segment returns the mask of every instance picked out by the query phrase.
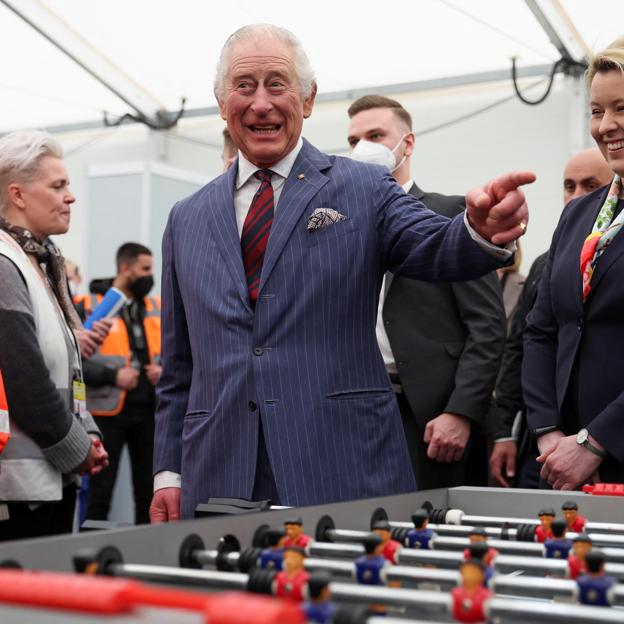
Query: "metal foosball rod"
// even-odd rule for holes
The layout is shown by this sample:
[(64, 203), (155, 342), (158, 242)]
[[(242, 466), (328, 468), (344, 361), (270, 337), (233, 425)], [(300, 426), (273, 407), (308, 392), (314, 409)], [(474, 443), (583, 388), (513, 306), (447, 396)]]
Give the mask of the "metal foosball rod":
[[(565, 577), (568, 573), (568, 564), (566, 560), (526, 558), (498, 556), (492, 560), (494, 575), (490, 582), (495, 593), (530, 597), (537, 593), (544, 598), (563, 598), (574, 600), (576, 596), (575, 581), (564, 581), (563, 586), (557, 578), (536, 578), (550, 576)], [(458, 585), (459, 577), (457, 570), (465, 558), (463, 553), (437, 553), (429, 551), (403, 549), (397, 552), (399, 565), (387, 565), (383, 571), (384, 583), (390, 585), (394, 583), (415, 587), (434, 585), (442, 589), (450, 589)], [(242, 570), (247, 571), (252, 561), (255, 566), (260, 560), (258, 552), (252, 557), (231, 549), (239, 543), (232, 535), (221, 541), (220, 546), (214, 551), (202, 549), (203, 542), (198, 535), (190, 535), (183, 541), (180, 551), (180, 564), (184, 567), (189, 566), (194, 567), (206, 565), (216, 566), (222, 570)], [(304, 562), (305, 571), (311, 572), (322, 570), (329, 572), (334, 578), (355, 579), (355, 564), (351, 561), (307, 557)], [(624, 566), (608, 566), (605, 571), (617, 580), (624, 581)], [(444, 565), (446, 569), (400, 565), (405, 560), (415, 560), (424, 565)], [(624, 605), (624, 587), (618, 587), (614, 594), (614, 604)], [(520, 569), (534, 576), (509, 577), (508, 573), (517, 573)]]
[[(198, 535), (189, 535), (183, 542), (180, 549), (179, 560), (181, 566), (187, 568), (215, 567), (217, 570), (246, 572), (253, 567), (261, 565), (263, 549), (259, 547), (241, 549), (240, 543), (234, 535), (226, 535), (220, 539), (216, 549), (206, 549), (203, 541)], [(404, 568), (434, 566), (442, 570), (457, 570), (464, 558), (464, 549), (453, 551), (401, 548), (396, 551), (394, 561), (400, 569), (392, 574), (403, 574), (404, 578), (397, 578), (393, 576), (393, 580), (425, 582), (418, 572), (410, 571)], [(341, 545), (319, 542), (310, 542), (306, 548), (307, 554), (311, 556), (304, 562), (307, 570), (326, 569), (339, 578), (352, 578), (353, 563), (349, 561), (336, 560), (336, 557), (352, 560), (364, 554), (364, 550), (361, 544), (347, 544)], [(542, 576), (565, 577), (569, 576), (569, 565), (567, 559), (554, 559), (532, 556), (514, 556), (497, 554), (491, 562), (496, 572), (504, 574), (521, 571), (531, 576)], [(619, 582), (624, 582), (624, 564), (613, 563), (608, 559), (606, 571)], [(440, 583), (445, 584), (445, 577), (440, 577)], [(361, 532), (368, 537), (372, 534)], [(608, 556), (608, 548), (603, 551)]]
[[(120, 551), (113, 547), (106, 547), (98, 551), (89, 550), (78, 553), (74, 559), (77, 571), (162, 583), (169, 583), (203, 587), (207, 589), (244, 589), (252, 592), (294, 597), (294, 593), (286, 594), (279, 592), (279, 577), (274, 570), (254, 570), (251, 574), (198, 570), (124, 563)], [(457, 604), (463, 604), (463, 594), (459, 601), (455, 592), (464, 591), (462, 587), (453, 589), (451, 594), (429, 591), (401, 589), (394, 587), (385, 587), (366, 583), (362, 585), (330, 583), (331, 595), (336, 602), (375, 604), (398, 607), (402, 609), (418, 609), (418, 613), (435, 614), (457, 612)], [(586, 606), (570, 605), (574, 612), (583, 614), (582, 622), (605, 622), (622, 621), (624, 611), (617, 609), (596, 609), (597, 613), (585, 612)], [(482, 587), (483, 596), (476, 603), (478, 608), (490, 609), (489, 604), (497, 605), (499, 615), (515, 608), (503, 599), (493, 597), (492, 592)], [(556, 620), (547, 615), (555, 605), (540, 605), (535, 610), (535, 601), (517, 599), (511, 602), (525, 603), (542, 618), (528, 621), (574, 621), (568, 617)], [(462, 562), (460, 567), (463, 583), (466, 579), (465, 568), (477, 570), (481, 576), (477, 580), (479, 585), (485, 581), (485, 568), (481, 562), (473, 559)], [(555, 596), (574, 597), (573, 584), (566, 585), (551, 582)], [(624, 604), (624, 588), (612, 587), (610, 604)], [(304, 582), (298, 584), (298, 597), (302, 600), (309, 577), (306, 573)], [(513, 582), (501, 580), (501, 586), (506, 592), (513, 588)], [(621, 619), (604, 618), (599, 612), (613, 612)], [(517, 593), (526, 579), (517, 579), (515, 589)], [(384, 574), (399, 568), (388, 565), (383, 570)], [(296, 547), (289, 550), (297, 552), (298, 556), (304, 557), (302, 549)], [(534, 589), (545, 580), (533, 579)], [(494, 580), (494, 589), (498, 581)], [(376, 544), (381, 543), (378, 537)]]
[[(501, 528), (505, 527), (516, 528), (522, 525), (540, 525), (539, 519), (533, 518), (503, 517), (493, 516), (488, 516), (468, 514), (459, 509), (430, 509), (430, 516), (433, 524), (447, 524), (459, 526), (473, 526), (494, 527)], [(624, 535), (624, 523), (598, 522), (586, 521), (583, 529), (587, 533), (603, 533), (620, 534)], [(391, 525), (396, 524), (391, 521)]]
[[(624, 614), (621, 610), (581, 605), (573, 605), (495, 597), (488, 599), (484, 605), (485, 616), (505, 622), (513, 621), (552, 624), (570, 623), (597, 624), (621, 624)], [(362, 586), (356, 586), (340, 583), (332, 583), (332, 598), (338, 602), (371, 602), (404, 609), (421, 613), (426, 617), (442, 616), (452, 610), (452, 599), (448, 594), (430, 591), (397, 589), (393, 588)], [(385, 618), (368, 620), (368, 624), (373, 622), (386, 623), (404, 621)]]
[[(318, 522), (315, 533), (315, 541), (309, 543), (307, 549), (310, 556), (347, 558), (360, 556), (363, 550), (355, 544), (360, 544), (371, 532), (336, 529), (331, 516), (323, 516)], [(488, 545), (503, 555), (532, 556), (543, 558), (545, 554), (544, 544), (525, 541), (511, 541), (487, 539)], [(432, 535), (422, 544), (421, 548), (439, 551), (452, 551), (465, 550), (470, 544), (467, 537), (444, 537), (436, 535), (436, 525), (426, 524)], [(414, 522), (410, 523), (388, 523), (391, 527), (398, 524), (402, 526), (392, 528), (392, 538), (402, 545), (409, 545), (409, 531), (414, 528)], [(624, 548), (602, 548), (610, 563), (624, 564)], [(396, 563), (408, 565), (412, 564), (409, 553), (402, 549), (396, 553)], [(371, 522), (372, 527), (379, 521), (378, 509), (373, 515)], [(592, 539), (593, 544), (601, 547), (610, 542), (601, 540), (597, 542)], [(568, 532), (567, 537), (574, 539), (579, 534)], [(466, 529), (466, 535), (473, 531), (474, 527), (460, 527)], [(608, 538), (612, 537), (598, 534), (598, 538), (603, 537)], [(456, 561), (451, 557), (450, 562)], [(414, 545), (421, 545), (416, 541)]]

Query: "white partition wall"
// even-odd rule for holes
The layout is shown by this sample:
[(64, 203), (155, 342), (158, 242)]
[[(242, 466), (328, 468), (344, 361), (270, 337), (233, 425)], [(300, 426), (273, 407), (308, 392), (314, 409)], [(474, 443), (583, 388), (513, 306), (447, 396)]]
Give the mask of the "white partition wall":
[(140, 242), (152, 249), (154, 256), (155, 293), (160, 291), (161, 260), (161, 242), (169, 211), (178, 200), (193, 193), (206, 182), (200, 175), (155, 162), (134, 162), (109, 165), (101, 165), (90, 167), (87, 172), (88, 180), (88, 209), (86, 233), (87, 250), (83, 271), (90, 279), (113, 276), (115, 272), (115, 252), (120, 245), (126, 242)]

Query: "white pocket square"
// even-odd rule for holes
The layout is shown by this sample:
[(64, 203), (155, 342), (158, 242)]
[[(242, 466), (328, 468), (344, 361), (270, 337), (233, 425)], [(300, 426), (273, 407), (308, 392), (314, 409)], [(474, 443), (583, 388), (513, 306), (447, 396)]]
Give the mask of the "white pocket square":
[(331, 208), (316, 208), (308, 220), (307, 228), (309, 232), (321, 229), (347, 219), (348, 217)]

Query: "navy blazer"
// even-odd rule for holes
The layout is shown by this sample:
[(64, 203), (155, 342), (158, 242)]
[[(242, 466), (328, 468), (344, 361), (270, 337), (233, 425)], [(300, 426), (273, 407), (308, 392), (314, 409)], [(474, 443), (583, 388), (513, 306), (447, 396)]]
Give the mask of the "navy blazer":
[(591, 285), (592, 289), (586, 303), (582, 303), (582, 283), (580, 269), (580, 255), (583, 242), (590, 232), (608, 191), (606, 186), (568, 204), (555, 231), (535, 304), (528, 317), (524, 343), (523, 387), (530, 430), (558, 424), (568, 436), (585, 426), (613, 457), (604, 462), (600, 470), (604, 480), (603, 468), (608, 469), (612, 478), (624, 479), (624, 343), (624, 232), (619, 233), (597, 262)]
[[(264, 262), (255, 312), (250, 308), (234, 209), (234, 193), (237, 165), (173, 208), (164, 234), (162, 294), (162, 376), (158, 387), (154, 469), (182, 473), (182, 517), (191, 517), (195, 506), (213, 496), (250, 498), (254, 482), (260, 417), (281, 503), (288, 505), (306, 505), (404, 492), (416, 488), (397, 406), (376, 340), (375, 328), (379, 290), (385, 269), (426, 280), (468, 280), (492, 270), (501, 263), (481, 250), (469, 235), (460, 216), (453, 220), (433, 214), (392, 180), (381, 168), (321, 153), (305, 141), (277, 205)], [(333, 208), (348, 218), (317, 231), (307, 231), (309, 217), (318, 208)]]

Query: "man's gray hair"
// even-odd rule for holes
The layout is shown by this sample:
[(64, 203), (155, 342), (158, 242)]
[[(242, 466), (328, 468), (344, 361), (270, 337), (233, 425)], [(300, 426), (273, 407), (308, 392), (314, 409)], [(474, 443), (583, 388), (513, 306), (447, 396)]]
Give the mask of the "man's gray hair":
[(296, 74), (298, 78), (303, 99), (309, 97), (313, 89), (315, 77), (307, 55), (297, 37), (287, 29), (271, 24), (260, 23), (247, 25), (239, 29), (229, 36), (222, 49), (216, 72), (214, 87), (217, 98), (221, 100), (225, 100), (225, 84), (229, 67), (231, 50), (239, 41), (263, 37), (275, 38), (291, 46), (293, 53), (293, 60)]
[(59, 142), (47, 133), (40, 131), (17, 131), (0, 138), (0, 213), (3, 213), (8, 204), (7, 189), (10, 183), (26, 184), (36, 179), (39, 174), (39, 164), (42, 157), (49, 156), (63, 159), (63, 151)]

